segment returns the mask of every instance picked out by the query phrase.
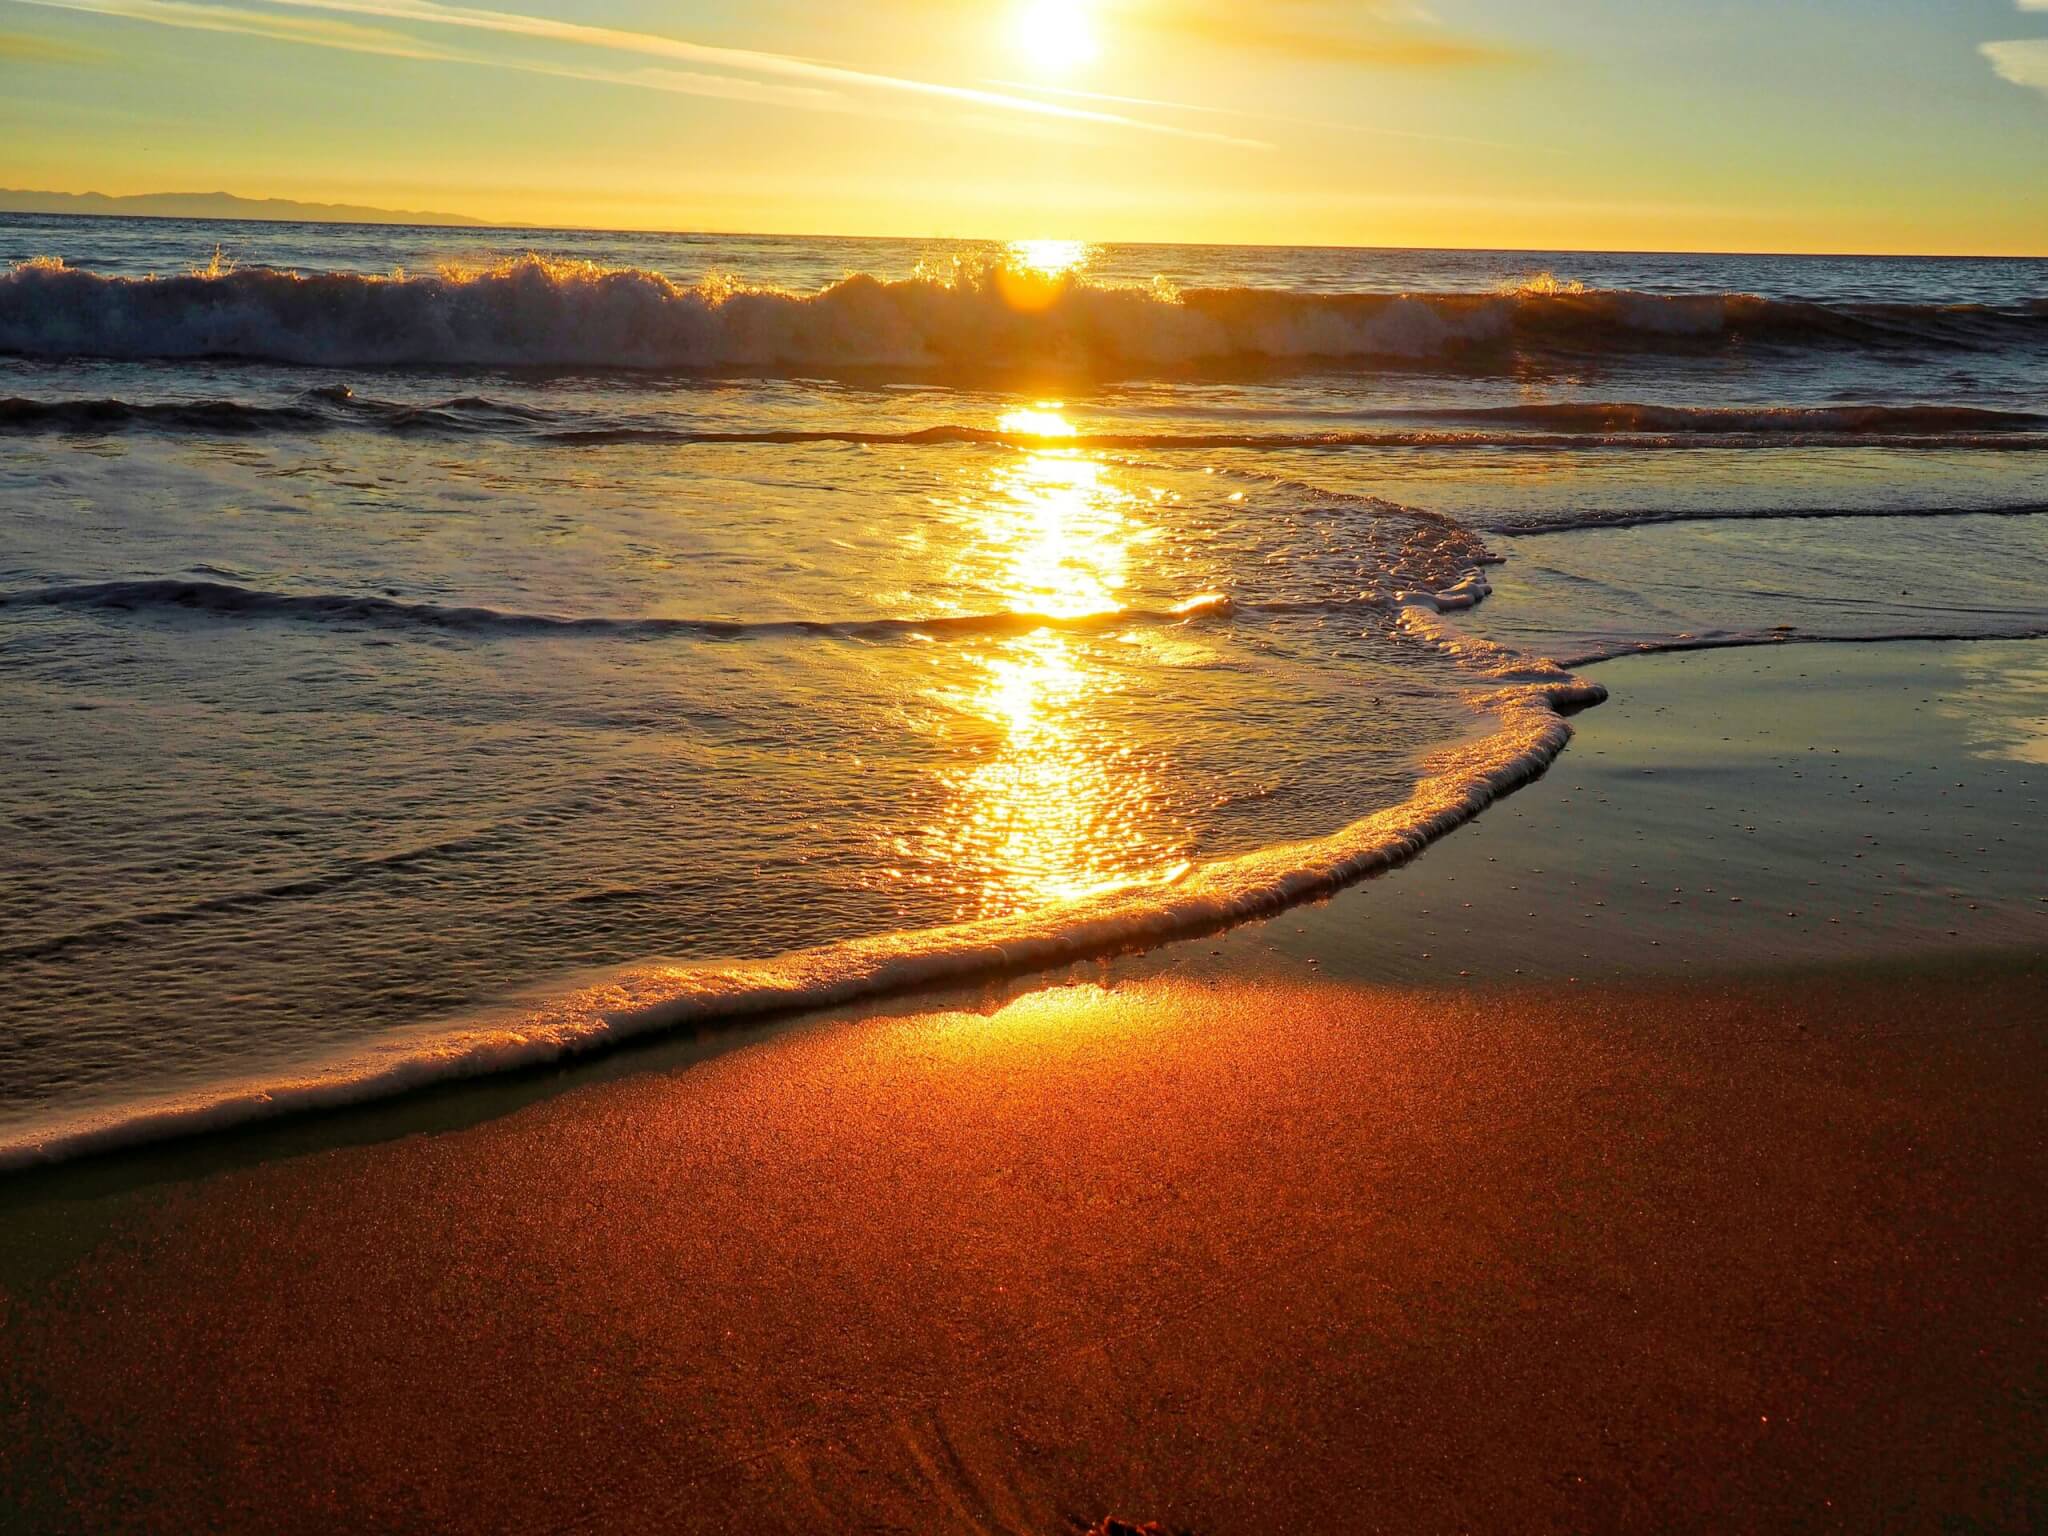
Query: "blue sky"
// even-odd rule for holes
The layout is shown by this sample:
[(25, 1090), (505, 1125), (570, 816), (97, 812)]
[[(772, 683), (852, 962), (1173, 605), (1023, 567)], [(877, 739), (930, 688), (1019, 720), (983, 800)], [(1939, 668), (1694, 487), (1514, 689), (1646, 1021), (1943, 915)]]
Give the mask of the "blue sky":
[(509, 220), (653, 228), (1332, 243), (2048, 253), (2048, 0), (1627, 0), (1264, 0), (870, 0), (865, 5), (687, 0), (0, 0), (0, 184), (73, 191), (207, 190), (434, 208)]

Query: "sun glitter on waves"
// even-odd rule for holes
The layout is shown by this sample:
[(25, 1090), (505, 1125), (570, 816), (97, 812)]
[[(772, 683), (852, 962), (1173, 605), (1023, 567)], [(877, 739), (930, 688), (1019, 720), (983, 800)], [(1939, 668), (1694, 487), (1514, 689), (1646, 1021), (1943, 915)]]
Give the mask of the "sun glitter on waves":
[[(998, 494), (984, 523), (980, 560), (992, 562), (1010, 608), (1068, 620), (1117, 611), (1132, 551), (1153, 533), (1129, 517), (1133, 498), (1106, 480), (1103, 464), (1081, 452), (1050, 446), (1029, 452), (997, 474), (994, 487)], [(1057, 403), (1042, 403), (1035, 408), (1008, 412), (1000, 419), (1003, 430), (1055, 442), (1076, 435)]]
[[(982, 742), (968, 764), (944, 774), (949, 803), (939, 820), (897, 850), (960, 891), (964, 915), (992, 915), (1133, 884), (1173, 879), (1185, 866), (1186, 827), (1176, 813), (1165, 760), (1126, 735), (1111, 700), (1127, 685), (1106, 661), (1102, 640), (1048, 628), (997, 642), (936, 691), (961, 739)], [(1002, 464), (976, 502), (970, 542), (961, 549), (955, 574), (960, 585), (997, 591), (1010, 610), (1068, 620), (1118, 612), (1132, 559), (1159, 534), (1138, 512), (1147, 504), (1083, 451), (1054, 445), (1075, 432), (1055, 401), (1003, 415), (1003, 430), (1053, 440)]]
[(1061, 413), (1062, 402), (1039, 402), (1035, 407), (1010, 410), (998, 419), (998, 430), (1013, 436), (1052, 440), (1072, 438), (1077, 435), (1076, 430)]

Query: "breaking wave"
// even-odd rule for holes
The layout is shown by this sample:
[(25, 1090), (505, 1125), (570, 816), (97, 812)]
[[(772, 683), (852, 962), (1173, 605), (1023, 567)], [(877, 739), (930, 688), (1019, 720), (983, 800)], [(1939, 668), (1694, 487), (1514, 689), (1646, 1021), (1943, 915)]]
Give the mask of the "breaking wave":
[(479, 269), (382, 276), (244, 268), (145, 278), (105, 276), (40, 257), (0, 274), (0, 352), (31, 356), (157, 359), (228, 357), (313, 365), (419, 365), (773, 372), (881, 369), (960, 374), (1033, 368), (1090, 373), (1437, 360), (1485, 361), (1532, 349), (1600, 353), (1742, 346), (1987, 349), (2048, 340), (2048, 305), (1821, 304), (1735, 293), (1664, 295), (1535, 284), (1497, 293), (1333, 294), (1246, 287), (1115, 286), (984, 263), (893, 281), (857, 273), (815, 293), (798, 293), (715, 278), (684, 286), (656, 272), (524, 256)]

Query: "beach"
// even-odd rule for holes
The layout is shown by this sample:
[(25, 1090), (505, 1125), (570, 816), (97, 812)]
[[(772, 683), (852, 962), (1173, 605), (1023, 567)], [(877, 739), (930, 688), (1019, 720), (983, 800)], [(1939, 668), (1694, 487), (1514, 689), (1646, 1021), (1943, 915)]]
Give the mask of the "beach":
[(2048, 4), (1529, 7), (1506, 0), (878, 0), (862, 7), (608, 0), (29, 0), (1, 7), (0, 606), (0, 1536), (525, 1536), (892, 1532), (915, 1536), (1951, 1536), (2048, 1532), (2048, 204)]
[(1, 1500), (22, 1530), (434, 1528), (1069, 1531), (1112, 1517), (1193, 1530), (2031, 1530), (2044, 1516), (2044, 1005), (2039, 651), (2019, 642), (1777, 647), (1627, 659), (1592, 669), (1613, 693), (1550, 772), (1396, 872), (1260, 925), (1058, 974), (657, 1043), (587, 1063), (16, 1176), (7, 1186), (0, 1268)]

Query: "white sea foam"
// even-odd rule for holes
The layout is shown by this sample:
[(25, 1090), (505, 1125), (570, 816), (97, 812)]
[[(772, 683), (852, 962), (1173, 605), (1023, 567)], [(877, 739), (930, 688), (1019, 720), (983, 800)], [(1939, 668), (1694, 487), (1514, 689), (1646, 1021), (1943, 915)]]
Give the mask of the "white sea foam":
[(1243, 287), (1196, 289), (1109, 285), (980, 263), (892, 282), (859, 273), (812, 294), (711, 279), (683, 286), (656, 272), (527, 256), (477, 269), (385, 277), (248, 267), (142, 279), (99, 275), (47, 259), (19, 264), (0, 277), (0, 352), (42, 357), (181, 358), (225, 356), (306, 364), (541, 366), (760, 371), (859, 369), (971, 372), (1028, 367), (1100, 372), (1287, 363), (1441, 358), (1510, 346), (1607, 350), (1741, 338), (1796, 344), (1973, 346), (2044, 334), (2041, 315), (1976, 306), (1828, 305), (1728, 293), (1665, 295), (1534, 285), (1496, 293), (1336, 294)]
[(0, 1168), (50, 1161), (292, 1112), (359, 1102), (443, 1081), (534, 1065), (650, 1034), (852, 1002), (985, 977), (1023, 973), (1208, 932), (1276, 912), (1401, 862), (1544, 770), (1570, 739), (1565, 712), (1604, 699), (1605, 689), (1552, 664), (1457, 632), (1442, 618), (1484, 595), (1485, 580), (1476, 569), (1440, 593), (1401, 593), (1399, 621), (1412, 635), (1453, 655), (1473, 679), (1472, 706), (1492, 723), (1488, 734), (1432, 755), (1410, 797), (1329, 834), (1183, 868), (1162, 881), (1133, 883), (1017, 915), (834, 943), (757, 962), (635, 964), (541, 994), (489, 1015), (387, 1035), (290, 1073), (53, 1117), (0, 1141)]

